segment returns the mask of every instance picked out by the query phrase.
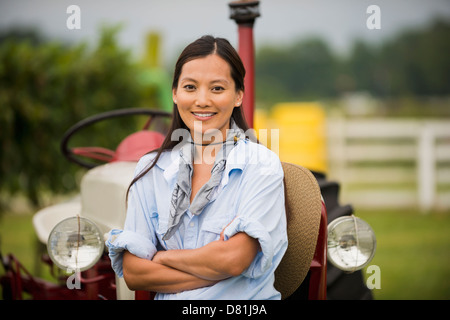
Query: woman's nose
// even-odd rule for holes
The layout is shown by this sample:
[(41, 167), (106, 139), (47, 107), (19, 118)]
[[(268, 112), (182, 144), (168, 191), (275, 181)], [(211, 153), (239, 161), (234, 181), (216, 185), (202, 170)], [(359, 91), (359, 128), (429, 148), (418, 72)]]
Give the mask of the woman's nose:
[(211, 105), (210, 93), (206, 90), (201, 89), (197, 91), (196, 100), (195, 102), (198, 107), (206, 107)]

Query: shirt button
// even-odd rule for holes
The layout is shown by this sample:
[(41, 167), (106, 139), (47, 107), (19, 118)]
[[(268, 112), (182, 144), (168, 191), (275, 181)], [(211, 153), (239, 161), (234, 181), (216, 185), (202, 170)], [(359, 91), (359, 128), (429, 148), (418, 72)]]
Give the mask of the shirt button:
[(190, 222), (189, 226), (190, 224), (190, 227), (194, 227), (195, 223), (194, 222)]

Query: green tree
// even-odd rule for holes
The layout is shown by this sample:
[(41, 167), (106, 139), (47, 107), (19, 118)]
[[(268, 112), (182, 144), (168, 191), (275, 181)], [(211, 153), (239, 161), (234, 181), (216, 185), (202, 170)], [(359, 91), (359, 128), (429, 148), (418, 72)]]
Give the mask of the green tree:
[(320, 97), (328, 97), (336, 95), (335, 79), (337, 68), (337, 62), (331, 51), (324, 41), (317, 39), (310, 39), (297, 42), (287, 47), (276, 48), (272, 47), (263, 47), (257, 52), (256, 61), (256, 90), (257, 98), (263, 101), (267, 100), (272, 101), (275, 99), (283, 100), (302, 99), (314, 99)]
[(450, 24), (442, 21), (437, 21), (427, 28), (416, 30), (407, 30), (376, 48), (371, 47), (361, 40), (356, 43), (348, 60), (348, 71), (353, 78), (357, 89), (370, 91), (373, 95), (383, 97), (446, 95), (450, 93), (450, 47)]
[[(107, 27), (102, 29), (100, 39), (96, 47), (90, 50), (86, 44), (69, 46), (58, 43), (29, 41), (25, 39), (3, 37), (0, 47), (0, 174), (2, 181), (0, 187), (0, 202), (7, 204), (11, 196), (17, 193), (24, 193), (33, 205), (40, 205), (42, 190), (61, 193), (73, 190), (76, 186), (74, 177), (79, 168), (62, 157), (60, 150), (60, 140), (67, 129), (77, 122), (91, 115), (114, 109), (144, 106), (142, 97), (145, 88), (139, 86), (137, 78), (137, 66), (131, 62), (129, 52), (119, 47), (116, 40), (118, 27)], [(117, 123), (112, 127), (99, 126), (81, 142), (112, 148), (131, 130), (135, 131), (136, 124)], [(145, 101), (147, 107), (152, 104), (152, 99), (147, 94)]]

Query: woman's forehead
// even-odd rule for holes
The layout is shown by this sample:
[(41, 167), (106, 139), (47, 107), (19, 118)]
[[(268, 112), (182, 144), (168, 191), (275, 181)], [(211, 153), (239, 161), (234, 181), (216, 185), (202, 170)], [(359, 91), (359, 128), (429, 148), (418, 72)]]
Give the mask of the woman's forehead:
[(207, 79), (210, 81), (220, 80), (225, 81), (232, 81), (230, 67), (228, 63), (223, 59), (219, 56), (215, 54), (212, 54), (205, 57), (198, 58), (191, 60), (187, 62), (183, 65), (180, 77), (180, 82), (184, 79), (197, 80), (197, 81)]

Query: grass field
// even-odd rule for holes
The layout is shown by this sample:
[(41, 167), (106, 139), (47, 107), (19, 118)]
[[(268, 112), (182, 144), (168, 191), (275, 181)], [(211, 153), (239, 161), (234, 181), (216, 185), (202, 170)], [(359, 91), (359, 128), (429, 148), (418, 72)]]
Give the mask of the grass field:
[[(356, 210), (356, 215), (364, 219), (371, 224), (377, 236), (377, 252), (370, 265), (376, 265), (380, 267), (381, 275), (381, 289), (373, 289), (375, 298), (388, 300), (395, 299), (450, 299), (450, 213), (431, 213), (426, 215), (412, 210), (396, 210), (370, 211)], [(1, 250), (3, 254), (14, 253), (30, 272), (37, 273), (36, 250), (36, 241), (31, 220), (32, 216), (28, 214), (17, 215), (5, 214), (0, 219), (0, 228)], [(0, 266), (0, 275), (5, 271)]]
[(384, 299), (388, 300), (395, 299), (450, 299), (450, 214), (433, 212), (428, 214), (423, 214), (417, 211), (409, 210), (357, 211), (355, 214), (369, 222), (377, 236), (377, 252), (371, 264), (380, 266), (381, 276), (381, 289), (374, 289), (373, 292), (376, 299)]

